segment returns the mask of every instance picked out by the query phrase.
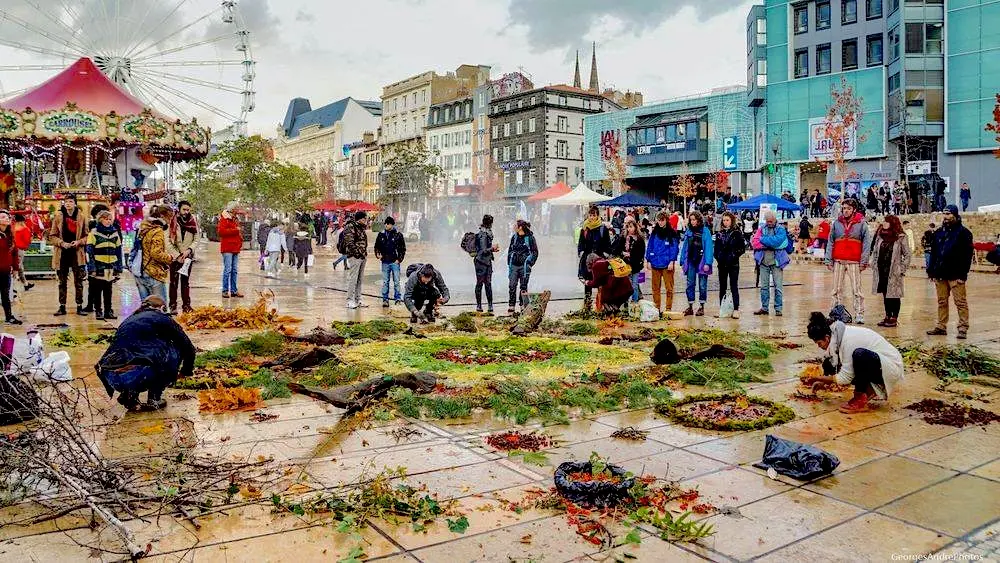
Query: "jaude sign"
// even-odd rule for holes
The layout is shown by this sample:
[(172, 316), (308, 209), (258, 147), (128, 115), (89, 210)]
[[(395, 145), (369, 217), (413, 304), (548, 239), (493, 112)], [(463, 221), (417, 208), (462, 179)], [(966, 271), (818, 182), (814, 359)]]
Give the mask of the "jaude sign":
[(809, 159), (814, 160), (833, 160), (834, 156), (837, 151), (838, 146), (842, 147), (842, 157), (847, 158), (855, 158), (857, 147), (857, 127), (841, 127), (838, 121), (830, 121), (825, 118), (814, 118), (809, 121), (810, 136), (809, 141)]

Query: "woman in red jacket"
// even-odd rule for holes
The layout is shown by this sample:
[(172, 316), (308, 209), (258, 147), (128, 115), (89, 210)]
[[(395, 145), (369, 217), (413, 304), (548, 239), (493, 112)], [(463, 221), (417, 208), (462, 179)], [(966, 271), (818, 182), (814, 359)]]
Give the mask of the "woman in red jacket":
[[(25, 218), (23, 214), (14, 215), (13, 236), (18, 252), (18, 261), (23, 264), (23, 260), (26, 253), (30, 248), (32, 237), (31, 228), (25, 224)], [(33, 283), (28, 283), (25, 277), (23, 268), (19, 268), (18, 273), (19, 278), (26, 292), (35, 286)]]
[(0, 298), (5, 316), (5, 323), (19, 325), (23, 322), (12, 315), (11, 298), (12, 273), (20, 269), (19, 253), (15, 243), (13, 231), (11, 227), (11, 214), (6, 210), (0, 210)]
[(237, 282), (239, 253), (242, 248), (243, 240), (239, 224), (229, 210), (224, 210), (221, 215), (217, 228), (217, 232), (220, 240), (220, 248), (223, 258), (222, 297), (244, 297), (238, 290)]

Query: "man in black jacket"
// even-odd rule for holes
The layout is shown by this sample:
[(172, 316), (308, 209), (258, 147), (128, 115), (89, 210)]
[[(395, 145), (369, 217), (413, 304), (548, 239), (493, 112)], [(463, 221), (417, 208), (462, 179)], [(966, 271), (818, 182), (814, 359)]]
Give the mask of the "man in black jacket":
[(411, 314), (411, 323), (419, 322), (423, 324), (434, 322), (436, 308), (450, 300), (450, 293), (441, 273), (430, 264), (412, 264), (407, 268), (408, 277), (404, 293), (404, 303)]
[(402, 297), (400, 289), (400, 265), (406, 254), (405, 238), (395, 227), (395, 220), (390, 216), (385, 219), (385, 229), (377, 235), (374, 247), (374, 251), (376, 258), (380, 259), (383, 279), (382, 293), (383, 301), (383, 308), (389, 308), (389, 290), (390, 278), (392, 278), (394, 289), (394, 298), (396, 305), (400, 304)]
[(931, 253), (927, 274), (936, 284), (938, 311), (938, 322), (934, 329), (927, 331), (927, 335), (946, 335), (949, 315), (949, 296), (953, 297), (959, 317), (957, 338), (966, 339), (969, 326), (969, 313), (966, 291), (966, 283), (974, 254), (973, 236), (970, 230), (963, 226), (957, 206), (948, 204), (943, 213), (943, 222), (941, 228), (936, 231), (932, 240)]

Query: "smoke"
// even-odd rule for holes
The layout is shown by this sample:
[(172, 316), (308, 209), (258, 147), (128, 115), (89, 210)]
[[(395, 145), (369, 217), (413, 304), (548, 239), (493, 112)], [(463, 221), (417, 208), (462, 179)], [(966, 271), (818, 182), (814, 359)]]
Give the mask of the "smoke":
[(740, 6), (743, 2), (736, 0), (623, 0), (612, 2), (601, 0), (511, 0), (508, 24), (515, 26), (526, 26), (528, 43), (533, 51), (538, 52), (575, 45), (598, 23), (610, 18), (619, 25), (620, 33), (638, 35), (655, 28), (684, 8), (694, 8), (698, 18), (702, 21)]

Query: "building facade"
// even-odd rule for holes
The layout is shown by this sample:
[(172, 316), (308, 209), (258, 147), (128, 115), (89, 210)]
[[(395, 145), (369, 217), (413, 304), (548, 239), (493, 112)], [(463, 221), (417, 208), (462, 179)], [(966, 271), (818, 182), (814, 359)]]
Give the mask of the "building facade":
[(554, 85), (518, 93), (510, 96), (494, 99), (489, 110), (491, 157), (501, 171), (504, 196), (511, 198), (522, 198), (538, 192), (544, 187), (561, 181), (574, 186), (584, 180), (584, 120), (586, 116), (622, 108), (600, 94), (567, 85)]
[(363, 168), (363, 177), (361, 199), (370, 203), (376, 203), (380, 196), (381, 192), (381, 181), (382, 150), (376, 134), (373, 134), (370, 138), (366, 137), (362, 148)]
[(431, 105), (455, 99), (461, 96), (469, 96), (476, 87), (486, 83), (489, 79), (490, 67), (481, 65), (461, 65), (455, 71), (440, 75), (431, 70), (385, 86), (382, 95), (383, 112), (382, 119), (382, 137), (381, 142), (385, 145), (415, 139), (423, 139)]
[(444, 173), (436, 185), (432, 187), (432, 197), (450, 197), (455, 195), (457, 186), (470, 186), (472, 180), (473, 97), (465, 97), (431, 106), (425, 132), (424, 143), (431, 152), (434, 163), (441, 167)]
[(381, 103), (376, 101), (367, 101), (345, 98), (314, 110), (306, 98), (295, 98), (290, 103), (273, 145), (276, 159), (303, 167), (311, 172), (327, 186), (330, 198), (346, 198), (349, 181), (350, 165), (349, 160), (351, 144), (362, 141), (364, 133), (377, 130), (381, 115)]
[(493, 100), (534, 89), (534, 86), (529, 77), (520, 72), (506, 74), (475, 89), (473, 93), (473, 110), (472, 173), (473, 183), (481, 188), (494, 188), (499, 186), (501, 172), (492, 157), (489, 114)]

